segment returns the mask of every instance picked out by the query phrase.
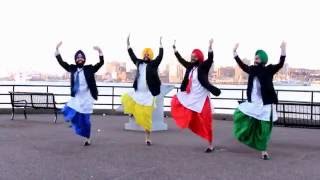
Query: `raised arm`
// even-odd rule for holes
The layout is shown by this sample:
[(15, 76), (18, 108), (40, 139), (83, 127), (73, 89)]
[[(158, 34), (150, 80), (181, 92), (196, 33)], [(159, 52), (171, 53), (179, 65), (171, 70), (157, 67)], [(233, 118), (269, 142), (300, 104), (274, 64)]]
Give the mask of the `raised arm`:
[(208, 59), (201, 64), (200, 64), (198, 77), (200, 84), (212, 93), (213, 95), (218, 96), (220, 95), (221, 91), (220, 89), (214, 86), (210, 83), (208, 78), (208, 74), (213, 63), (213, 48), (212, 50), (213, 39), (210, 39), (209, 43), (208, 58)]
[(180, 63), (181, 64), (186, 68), (188, 68), (192, 66), (192, 63), (191, 63), (187, 61), (183, 58), (181, 56), (177, 50), (175, 45), (176, 41), (174, 41), (174, 45), (173, 46), (174, 52), (176, 57)]
[(244, 72), (249, 73), (249, 66), (243, 63), (243, 62), (240, 58), (237, 53), (237, 50), (239, 46), (239, 44), (237, 43), (234, 48), (233, 50), (234, 56), (234, 58), (239, 66)]
[(138, 60), (132, 49), (130, 45), (130, 33), (127, 38), (127, 47), (130, 58), (134, 64), (136, 64)]
[(281, 54), (280, 59), (278, 64), (272, 65), (271, 64), (271, 68), (272, 74), (273, 74), (277, 73), (283, 66), (285, 61), (286, 55), (286, 43), (284, 42), (283, 41), (280, 47), (281, 49)]
[(213, 39), (210, 39), (209, 42), (208, 57), (209, 58), (205, 61), (203, 63), (204, 66), (209, 68), (210, 70), (211, 65), (212, 67), (214, 55), (212, 46), (213, 42)]
[(97, 46), (94, 46), (93, 49), (97, 51), (99, 54), (99, 62), (93, 66), (94, 73), (95, 72), (96, 72), (103, 66), (104, 62), (104, 58), (102, 50)]
[(58, 62), (66, 71), (70, 72), (70, 66), (67, 62), (63, 61), (63, 60), (60, 54), (59, 49), (62, 44), (62, 41), (58, 43), (56, 47), (56, 50), (55, 55)]
[(162, 37), (160, 37), (160, 43), (159, 52), (158, 56), (152, 61), (156, 64), (155, 65), (159, 66), (163, 58), (163, 50), (162, 41)]

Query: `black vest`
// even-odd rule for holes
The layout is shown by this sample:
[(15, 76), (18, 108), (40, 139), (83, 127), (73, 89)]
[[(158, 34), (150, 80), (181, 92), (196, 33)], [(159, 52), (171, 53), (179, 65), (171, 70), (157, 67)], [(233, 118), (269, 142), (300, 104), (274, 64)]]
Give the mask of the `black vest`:
[(278, 103), (278, 98), (273, 85), (273, 76), (283, 67), (285, 60), (286, 56), (280, 56), (280, 60), (278, 64), (270, 64), (267, 66), (261, 65), (253, 65), (249, 66), (243, 63), (239, 56), (234, 57), (240, 68), (245, 72), (249, 74), (249, 76), (247, 88), (247, 98), (250, 103), (251, 101), (251, 96), (253, 85), (254, 76), (255, 77), (257, 77), (260, 83), (261, 89), (261, 94), (263, 102), (264, 105), (276, 103)]
[(142, 63), (146, 63), (147, 64), (146, 69), (146, 79), (148, 88), (153, 96), (156, 96), (160, 94), (160, 90), (161, 82), (158, 73), (158, 68), (162, 60), (163, 56), (163, 49), (161, 46), (159, 49), (159, 54), (154, 60), (148, 61), (143, 60), (136, 57), (131, 47), (130, 49), (129, 47), (128, 52), (130, 57), (132, 61), (136, 66), (137, 67), (137, 71), (133, 85), (134, 89), (137, 90), (138, 84), (138, 79), (140, 75), (139, 68), (139, 67)]
[[(208, 77), (208, 73), (210, 69), (210, 66), (207, 66), (203, 63), (199, 65), (198, 70), (198, 79), (201, 85), (206, 89), (212, 94), (215, 96), (219, 96), (221, 94), (221, 90), (218, 88), (212, 85), (209, 81)], [(183, 91), (186, 91), (186, 88), (189, 82), (189, 75), (194, 66), (190, 67), (192, 68), (187, 68), (186, 71), (185, 75), (180, 88), (182, 92)]]
[(265, 67), (260, 65), (258, 66), (250, 66), (250, 70), (247, 88), (247, 98), (250, 103), (251, 101), (251, 97), (253, 85), (253, 81), (255, 77), (257, 77), (260, 83), (261, 89), (261, 94), (263, 102), (264, 105), (276, 103), (278, 103), (278, 98), (276, 92), (274, 88), (273, 81), (273, 74), (269, 71), (271, 70), (271, 66), (269, 66)]
[(137, 70), (135, 78), (133, 85), (134, 89), (137, 90), (138, 84), (138, 79), (140, 75), (139, 68), (139, 67), (142, 63), (146, 63), (147, 64), (146, 69), (146, 79), (147, 85), (150, 91), (153, 96), (156, 96), (160, 94), (160, 90), (161, 82), (158, 73), (158, 66), (157, 64), (152, 62), (153, 61), (145, 61), (139, 60), (137, 63)]
[[(103, 56), (99, 56), (100, 61), (97, 64), (93, 65), (85, 65), (83, 68), (84, 74), (88, 87), (93, 98), (96, 100), (98, 99), (98, 92), (96, 84), (95, 75), (96, 72), (101, 68), (104, 63), (104, 58)], [(69, 64), (64, 61), (63, 60), (60, 54), (59, 53), (56, 57), (59, 63), (66, 71), (70, 72), (71, 78), (70, 76), (71, 85), (70, 90), (71, 88), (71, 96), (75, 98), (75, 94), (72, 90), (74, 86), (74, 75), (77, 71), (77, 66), (74, 64), (69, 65)]]
[(186, 88), (189, 82), (189, 75), (192, 69), (196, 66), (198, 66), (198, 79), (201, 85), (211, 93), (216, 96), (219, 96), (221, 92), (222, 91), (218, 88), (212, 85), (209, 81), (208, 74), (213, 63), (213, 52), (209, 52), (208, 55), (208, 59), (201, 63), (194, 63), (188, 62), (182, 58), (180, 54), (177, 52), (175, 52), (175, 54), (178, 60), (186, 69), (185, 75), (180, 88), (182, 92), (183, 91), (186, 91)]
[[(83, 68), (84, 75), (89, 89), (92, 96), (96, 101), (98, 98), (98, 91), (97, 87), (94, 73), (92, 65), (85, 65)], [(77, 71), (77, 67), (75, 65), (71, 65), (70, 69), (71, 71), (70, 75), (71, 87), (71, 96), (74, 97), (75, 97), (75, 93), (72, 91), (72, 87), (74, 87), (74, 75)]]

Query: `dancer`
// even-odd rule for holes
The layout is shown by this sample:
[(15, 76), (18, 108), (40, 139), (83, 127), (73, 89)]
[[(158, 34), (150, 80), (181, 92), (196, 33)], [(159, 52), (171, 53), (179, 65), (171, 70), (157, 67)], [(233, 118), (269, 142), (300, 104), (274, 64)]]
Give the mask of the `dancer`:
[(160, 37), (160, 42), (159, 55), (153, 60), (153, 52), (151, 48), (145, 48), (142, 53), (142, 59), (137, 58), (132, 49), (130, 45), (130, 34), (127, 39), (127, 43), (128, 51), (130, 57), (132, 61), (137, 67), (137, 71), (133, 86), (135, 91), (127, 93), (122, 96), (122, 102), (125, 114), (133, 115), (135, 120), (138, 125), (142, 127), (145, 131), (145, 143), (149, 146), (153, 143), (151, 142), (152, 120), (152, 116), (155, 105), (156, 96), (160, 94), (160, 90), (161, 82), (158, 73), (158, 68), (162, 60), (163, 56), (162, 37)]
[(85, 138), (84, 142), (84, 146), (89, 146), (91, 143), (90, 137), (91, 133), (91, 128), (90, 115), (93, 111), (94, 100), (97, 100), (98, 96), (98, 92), (97, 88), (94, 74), (101, 68), (104, 63), (104, 59), (103, 54), (100, 48), (95, 45), (94, 50), (98, 51), (99, 55), (100, 62), (95, 65), (85, 65), (86, 58), (84, 52), (80, 50), (76, 51), (74, 58), (76, 63), (70, 65), (62, 59), (60, 54), (59, 49), (63, 42), (60, 42), (56, 47), (56, 52), (55, 54), (59, 64), (67, 71), (71, 73), (71, 98), (69, 102), (65, 106), (62, 111), (63, 111), (64, 117), (67, 122), (71, 122), (72, 126), (77, 134)]
[(191, 56), (191, 61), (189, 62), (183, 59), (179, 53), (176, 49), (175, 42), (173, 47), (175, 55), (180, 63), (186, 68), (186, 72), (180, 88), (181, 90), (173, 98), (171, 102), (171, 110), (172, 116), (176, 123), (178, 127), (183, 128), (189, 128), (193, 132), (208, 141), (208, 146), (205, 152), (209, 153), (214, 151), (213, 141), (212, 124), (212, 110), (210, 100), (210, 91), (214, 96), (219, 96), (221, 92), (220, 89), (216, 88), (215, 86), (211, 85), (208, 79), (208, 74), (211, 67), (213, 63), (213, 58), (214, 54), (212, 49), (213, 39), (210, 39), (209, 46), (208, 59), (204, 61), (204, 56), (202, 52), (198, 49), (193, 49)]
[(274, 106), (278, 101), (277, 95), (274, 88), (272, 80), (274, 75), (283, 67), (286, 55), (286, 43), (282, 41), (280, 61), (277, 65), (266, 65), (268, 61), (268, 56), (266, 52), (262, 50), (256, 50), (255, 56), (254, 65), (249, 66), (243, 63), (237, 54), (238, 44), (236, 44), (233, 51), (234, 53), (234, 57), (240, 68), (245, 72), (249, 74), (247, 89), (247, 101), (239, 105), (233, 115), (234, 121), (234, 127), (233, 132), (236, 139), (250, 147), (261, 152), (261, 158), (268, 161), (270, 157), (267, 151), (268, 142), (270, 138), (273, 125), (273, 121), (277, 121), (277, 114)]

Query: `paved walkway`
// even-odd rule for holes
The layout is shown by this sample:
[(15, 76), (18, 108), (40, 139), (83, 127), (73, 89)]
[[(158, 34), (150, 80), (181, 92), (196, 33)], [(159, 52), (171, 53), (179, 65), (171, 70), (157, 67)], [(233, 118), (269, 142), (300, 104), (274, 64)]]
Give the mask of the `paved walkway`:
[(144, 146), (144, 136), (142, 132), (123, 131), (123, 125), (127, 120), (125, 116), (93, 116), (93, 145), (89, 147), (83, 147), (79, 138), (61, 121), (61, 115), (57, 124), (52, 124), (53, 115), (35, 115), (29, 115), (29, 120), (24, 120), (22, 115), (18, 115), (17, 120), (11, 121), (9, 115), (0, 115), (0, 180), (7, 180), (128, 180), (219, 180), (257, 180), (261, 179), (292, 180), (298, 179), (315, 180), (320, 180), (320, 130), (285, 128), (275, 128), (270, 146), (270, 150), (272, 157), (272, 161), (263, 161), (259, 159), (259, 154), (234, 140), (232, 136), (232, 121), (215, 121), (216, 128), (215, 137), (218, 150), (212, 154), (202, 153), (206, 145), (204, 141), (187, 130), (183, 131), (176, 128), (171, 119), (168, 120), (170, 130), (165, 132), (158, 132), (153, 134), (154, 145), (150, 147)]

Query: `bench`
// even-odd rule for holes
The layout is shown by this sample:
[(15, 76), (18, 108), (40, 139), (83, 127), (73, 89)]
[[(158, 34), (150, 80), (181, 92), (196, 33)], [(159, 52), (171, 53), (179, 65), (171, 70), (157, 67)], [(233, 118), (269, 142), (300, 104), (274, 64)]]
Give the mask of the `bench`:
[(29, 92), (9, 92), (11, 101), (12, 109), (12, 113), (11, 120), (13, 120), (15, 115), (15, 108), (23, 108), (24, 115), (25, 119), (27, 119), (26, 110), (27, 108), (40, 109), (51, 109), (53, 110), (55, 115), (54, 121), (56, 124), (57, 118), (57, 114), (58, 110), (56, 106), (55, 97), (53, 93), (49, 93)]

